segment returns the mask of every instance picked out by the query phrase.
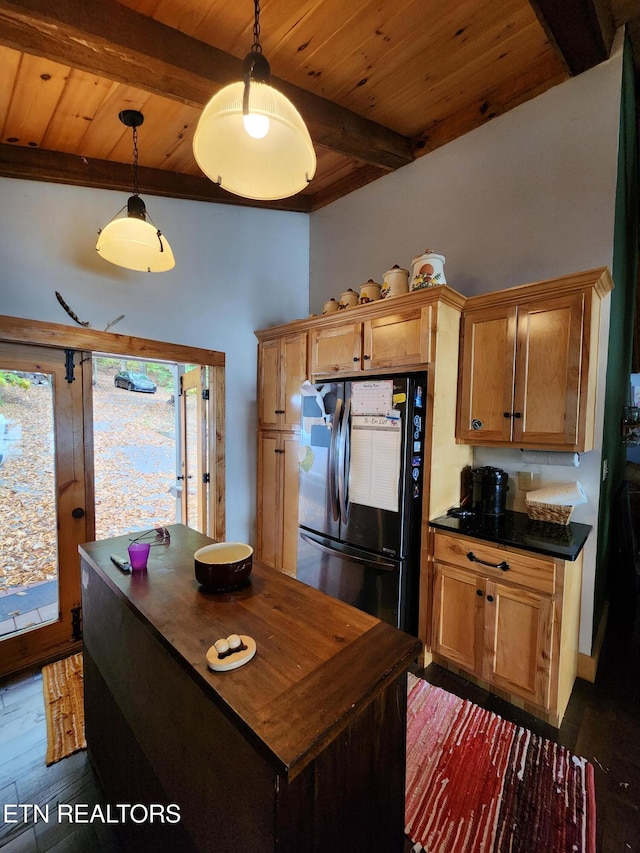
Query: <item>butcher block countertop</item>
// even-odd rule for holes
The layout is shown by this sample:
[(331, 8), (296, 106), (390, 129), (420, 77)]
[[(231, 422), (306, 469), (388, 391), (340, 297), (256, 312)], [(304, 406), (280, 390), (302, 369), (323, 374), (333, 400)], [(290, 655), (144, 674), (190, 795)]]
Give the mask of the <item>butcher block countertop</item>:
[[(419, 640), (254, 560), (251, 576), (245, 587), (228, 593), (205, 593), (195, 579), (193, 553), (212, 540), (182, 525), (171, 525), (169, 545), (152, 546), (147, 571), (124, 574), (109, 560), (112, 553), (127, 556), (128, 535), (80, 546), (84, 587), (88, 581), (86, 574), (91, 569), (142, 622), (186, 673), (277, 772), (290, 780), (303, 770), (330, 742), (416, 658), (422, 648)], [(258, 648), (255, 657), (242, 667), (226, 672), (211, 672), (206, 665), (206, 653), (216, 640), (234, 633), (253, 637)]]

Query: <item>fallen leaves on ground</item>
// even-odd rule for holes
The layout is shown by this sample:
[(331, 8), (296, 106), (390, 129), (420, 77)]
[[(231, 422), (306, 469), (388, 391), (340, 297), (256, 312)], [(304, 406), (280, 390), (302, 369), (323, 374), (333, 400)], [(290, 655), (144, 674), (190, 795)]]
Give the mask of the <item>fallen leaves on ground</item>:
[[(113, 387), (113, 370), (99, 371), (94, 388), (94, 438), (96, 498), (96, 540), (173, 522), (176, 518), (176, 499), (168, 490), (175, 484), (175, 407), (168, 402), (171, 392), (161, 388), (154, 394), (142, 394)], [(32, 385), (26, 389), (9, 387), (1, 389), (2, 411), (9, 425), (9, 450), (0, 466), (0, 590), (54, 579), (57, 574), (57, 527), (55, 515), (55, 472), (53, 460), (52, 401), (51, 386)]]

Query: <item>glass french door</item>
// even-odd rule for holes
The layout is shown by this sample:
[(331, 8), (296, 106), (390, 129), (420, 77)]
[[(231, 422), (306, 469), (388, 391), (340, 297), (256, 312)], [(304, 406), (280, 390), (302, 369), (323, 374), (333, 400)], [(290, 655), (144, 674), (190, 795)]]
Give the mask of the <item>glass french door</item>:
[(203, 365), (185, 372), (180, 378), (180, 407), (182, 454), (182, 471), (178, 478), (182, 480), (182, 517), (183, 523), (203, 533), (208, 533), (208, 509), (209, 487), (208, 454), (207, 403), (208, 399), (207, 370)]
[(0, 677), (59, 656), (77, 645), (81, 636), (81, 606), (78, 545), (93, 538), (92, 512), (87, 513), (85, 473), (85, 426), (83, 418), (83, 361), (87, 353), (0, 343)]

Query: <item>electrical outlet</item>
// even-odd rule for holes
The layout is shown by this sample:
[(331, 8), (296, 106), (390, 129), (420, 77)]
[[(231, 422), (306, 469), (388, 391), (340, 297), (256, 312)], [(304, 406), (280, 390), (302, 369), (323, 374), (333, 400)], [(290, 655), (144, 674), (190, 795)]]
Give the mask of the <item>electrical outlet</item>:
[(533, 477), (533, 472), (527, 471), (524, 472), (520, 471), (517, 474), (517, 486), (518, 490), (523, 491), (529, 491), (532, 489)]

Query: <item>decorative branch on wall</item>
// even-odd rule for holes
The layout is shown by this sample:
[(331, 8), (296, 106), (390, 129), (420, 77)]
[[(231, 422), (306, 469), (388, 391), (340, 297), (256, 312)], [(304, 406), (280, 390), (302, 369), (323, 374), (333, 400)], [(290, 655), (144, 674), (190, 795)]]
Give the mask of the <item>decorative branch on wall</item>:
[[(55, 295), (58, 301), (68, 315), (79, 325), (85, 327), (91, 327), (91, 324), (87, 321), (81, 321), (77, 315), (66, 302), (58, 291), (55, 291)], [(109, 322), (103, 331), (107, 331), (123, 319), (126, 315), (122, 314)]]
[(90, 323), (87, 321), (81, 321), (77, 315), (70, 307), (65, 301), (59, 292), (55, 291), (56, 298), (67, 314), (78, 324), (85, 327), (90, 327)]
[(122, 320), (126, 316), (123, 314), (117, 317), (108, 323), (103, 331), (107, 331), (113, 326)]

